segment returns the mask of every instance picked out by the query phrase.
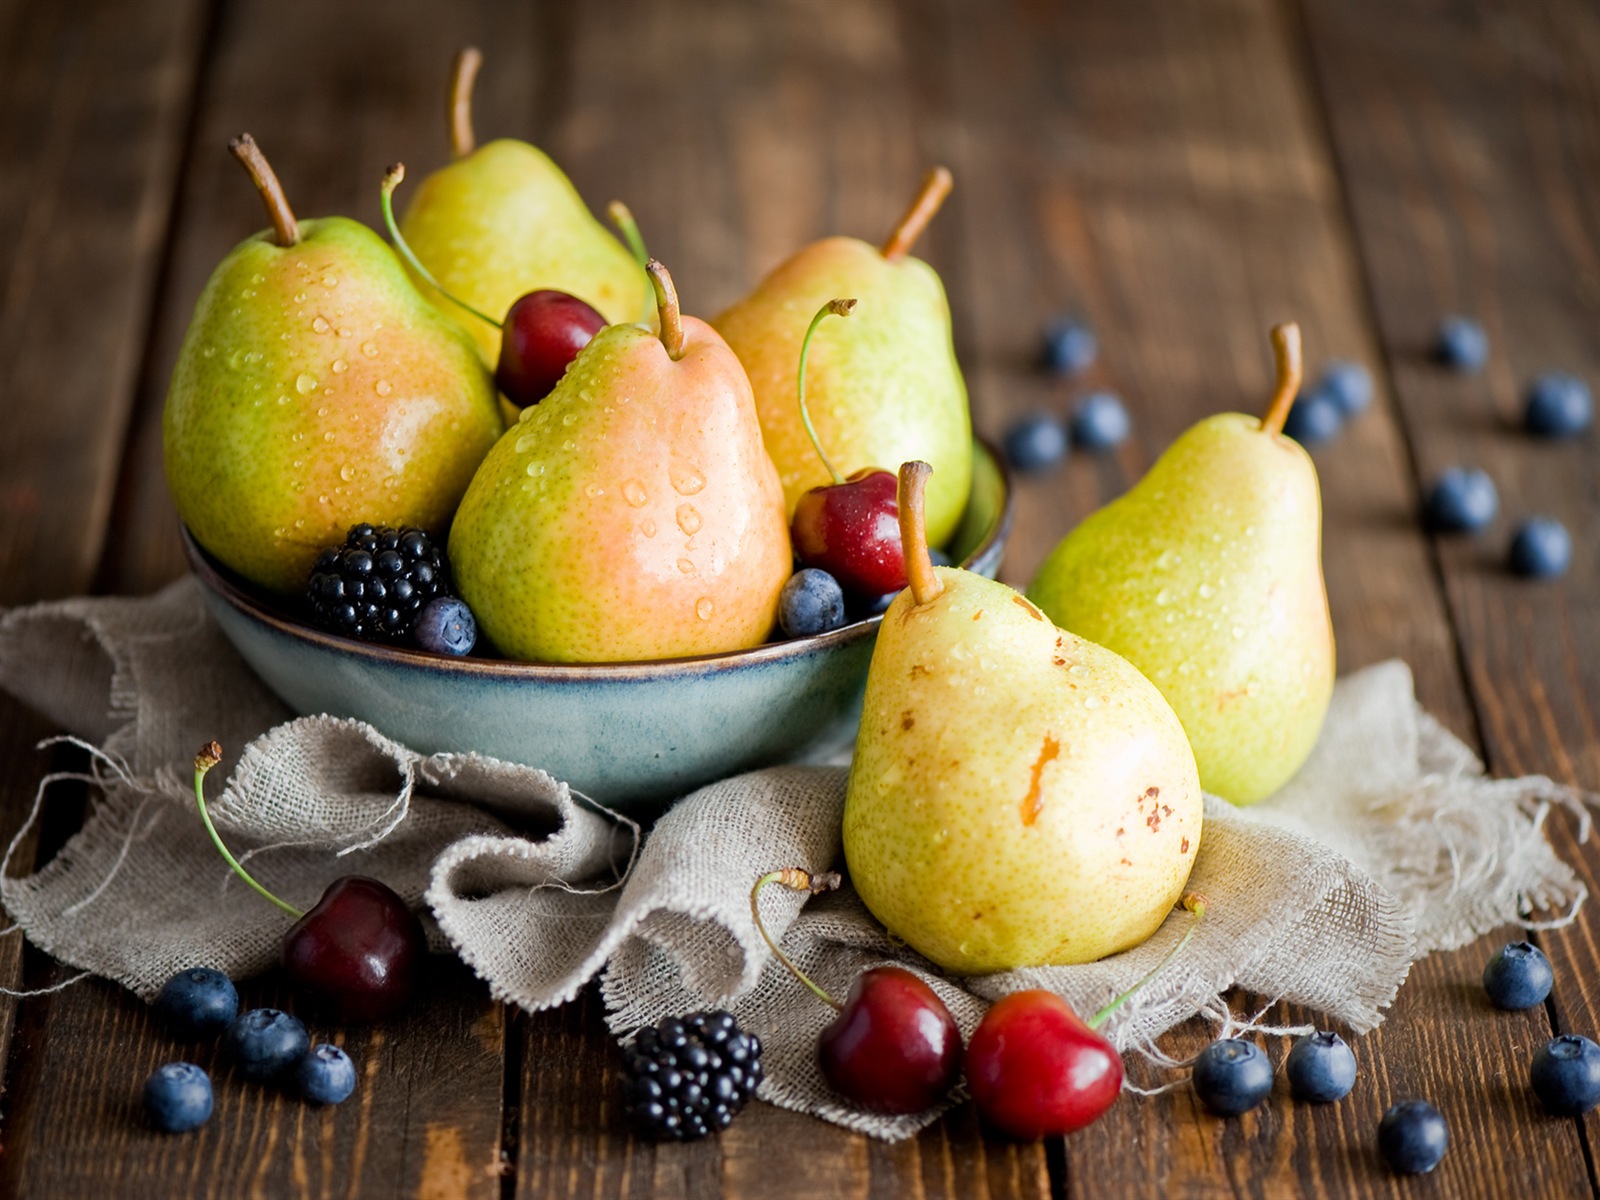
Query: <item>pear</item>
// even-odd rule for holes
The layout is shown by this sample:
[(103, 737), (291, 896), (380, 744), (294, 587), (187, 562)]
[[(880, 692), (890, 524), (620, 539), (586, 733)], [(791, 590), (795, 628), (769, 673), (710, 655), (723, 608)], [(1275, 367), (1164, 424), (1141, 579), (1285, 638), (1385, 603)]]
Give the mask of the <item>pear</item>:
[(1264, 419), (1229, 412), (1208, 417), (1178, 437), (1133, 489), (1080, 524), (1050, 553), (1027, 593), (1056, 623), (1125, 655), (1160, 689), (1184, 723), (1206, 789), (1239, 805), (1267, 798), (1294, 774), (1314, 747), (1331, 696), (1335, 669), (1334, 643), (1320, 559), (1321, 513), (1317, 475), (1309, 454), (1280, 430), (1301, 382), (1299, 330), (1291, 323), (1271, 331), (1277, 366), (1277, 389)]
[(733, 353), (708, 324), (680, 314), (669, 274), (653, 260), (648, 268), (657, 291), (660, 334), (637, 325), (607, 325), (578, 355), (549, 397), (527, 410), (489, 453), (462, 502), (448, 541), (456, 582), (485, 634), (509, 657), (528, 660), (597, 662), (657, 659), (737, 650), (761, 644), (774, 626), (779, 594), (793, 566), (781, 487), (762, 442), (748, 380)]
[(790, 515), (805, 492), (832, 481), (801, 420), (794, 369), (810, 316), (833, 297), (850, 296), (860, 303), (853, 320), (813, 351), (808, 380), (809, 408), (819, 439), (844, 477), (864, 468), (918, 459), (930, 462), (935, 470), (928, 497), (928, 537), (942, 546), (957, 527), (971, 484), (971, 428), (965, 384), (955, 357), (947, 299), (937, 272), (907, 252), (951, 188), (950, 173), (936, 167), (882, 249), (850, 237), (831, 237), (809, 244), (773, 270), (752, 293), (713, 320), (750, 374), (766, 443), (781, 476)]
[(247, 134), (230, 144), (263, 196), (274, 227), (240, 242), (219, 264), (198, 300), (171, 378), (163, 419), (166, 475), (177, 512), (201, 546), (245, 578), (281, 593), (301, 592), (320, 547), (342, 542), (351, 524), (417, 525), (441, 537), (474, 472), (503, 429), (494, 385), (469, 339), (417, 292), (387, 244), (363, 225), (342, 217), (297, 221), (267, 160)]
[(901, 468), (899, 511), (909, 584), (884, 614), (868, 675), (861, 730), (849, 776), (842, 839), (849, 873), (864, 903), (889, 930), (944, 969), (963, 974), (1090, 961), (1138, 943), (1155, 931), (1184, 888), (1201, 839), (1203, 802), (1195, 762), (1177, 717), (1158, 691), (1130, 664), (1107, 649), (1059, 629), (1017, 591), (963, 570), (932, 567), (922, 522), (924, 463), (907, 463)]
[[(639, 261), (593, 217), (569, 179), (545, 153), (525, 142), (505, 138), (477, 147), (470, 118), (470, 96), (481, 55), (470, 47), (457, 55), (450, 90), (451, 139), (455, 160), (426, 177), (411, 198), (399, 224), (405, 239), (444, 291), (486, 314), (504, 314), (524, 293), (548, 288), (573, 294), (597, 309), (609, 322), (638, 321), (649, 289)], [(418, 286), (477, 341), (486, 364), (499, 361), (500, 334), (497, 328), (466, 315), (428, 282), (416, 276)]]

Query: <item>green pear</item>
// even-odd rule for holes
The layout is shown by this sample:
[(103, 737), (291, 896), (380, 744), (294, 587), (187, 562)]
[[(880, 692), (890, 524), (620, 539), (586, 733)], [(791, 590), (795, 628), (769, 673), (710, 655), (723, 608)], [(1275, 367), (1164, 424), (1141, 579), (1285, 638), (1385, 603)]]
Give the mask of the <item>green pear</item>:
[(1195, 752), (1204, 788), (1239, 805), (1267, 798), (1294, 774), (1313, 749), (1331, 697), (1335, 666), (1334, 642), (1320, 559), (1321, 511), (1317, 475), (1309, 454), (1280, 430), (1301, 382), (1299, 328), (1289, 325), (1273, 329), (1278, 381), (1273, 403), (1262, 420), (1236, 413), (1213, 415), (1183, 433), (1128, 493), (1086, 519), (1053, 550), (1027, 592), (1056, 623), (1122, 654), (1155, 683), (1180, 717)]
[(861, 729), (849, 777), (842, 837), (850, 876), (867, 907), (893, 933), (946, 970), (963, 974), (1094, 960), (1143, 941), (1158, 927), (1184, 888), (1201, 839), (1203, 798), (1193, 756), (1175, 713), (1136, 668), (1109, 650), (1056, 628), (1033, 604), (1007, 586), (958, 569), (932, 567), (922, 529), (921, 484), (927, 464), (908, 463), (901, 470), (900, 513), (909, 584), (885, 612), (869, 669)]
[[(412, 196), (399, 224), (405, 239), (445, 292), (490, 315), (502, 315), (526, 292), (546, 288), (563, 291), (585, 300), (612, 323), (638, 321), (649, 290), (639, 262), (590, 212), (570, 180), (546, 154), (525, 142), (503, 138), (477, 148), (470, 123), (470, 92), (480, 56), (470, 48), (457, 56), (451, 89), (453, 162), (427, 176)], [(499, 330), (469, 317), (424, 279), (416, 278), (417, 286), (474, 337), (488, 365), (499, 362)]]
[(477, 466), (503, 430), (496, 391), (470, 340), (418, 293), (388, 246), (365, 226), (340, 216), (297, 222), (270, 167), (246, 134), (230, 145), (263, 194), (274, 227), (238, 244), (216, 268), (198, 301), (172, 374), (163, 417), (165, 468), (176, 510), (199, 544), (221, 562), (257, 584), (286, 594), (303, 591), (319, 548), (342, 542), (352, 523), (415, 525), (441, 537)]
[(971, 482), (971, 426), (964, 380), (954, 354), (949, 306), (937, 272), (907, 252), (950, 189), (949, 172), (937, 167), (882, 249), (849, 237), (831, 237), (810, 244), (773, 270), (752, 293), (713, 320), (750, 374), (767, 446), (779, 471), (790, 516), (803, 494), (833, 479), (802, 423), (797, 400), (795, 366), (810, 316), (833, 297), (852, 296), (860, 303), (851, 322), (813, 350), (808, 374), (808, 403), (818, 437), (844, 477), (866, 468), (894, 469), (899, 463), (919, 458), (936, 468), (928, 495), (928, 537), (939, 546), (954, 532), (965, 507)]
[(608, 325), (580, 352), (549, 397), (529, 408), (494, 447), (475, 476), (455, 518), (448, 546), (458, 587), (487, 637), (510, 658), (540, 661), (637, 661), (746, 649), (765, 641), (775, 622), (779, 594), (793, 566), (778, 475), (763, 445), (749, 384), (734, 354), (708, 324), (680, 314), (669, 275), (653, 260), (648, 268), (658, 291), (660, 334), (637, 325)]

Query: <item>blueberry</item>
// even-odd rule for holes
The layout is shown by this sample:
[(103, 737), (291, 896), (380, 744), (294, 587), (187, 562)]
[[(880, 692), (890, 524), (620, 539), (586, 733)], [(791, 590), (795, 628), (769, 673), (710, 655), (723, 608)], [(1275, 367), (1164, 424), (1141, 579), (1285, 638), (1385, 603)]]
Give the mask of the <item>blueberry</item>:
[(244, 1012), (229, 1025), (225, 1037), (227, 1048), (247, 1078), (258, 1081), (268, 1081), (286, 1074), (306, 1055), (310, 1045), (305, 1026), (294, 1016), (272, 1008), (262, 1008)]
[(237, 1015), (239, 1001), (235, 986), (224, 973), (210, 968), (193, 968), (175, 974), (163, 985), (154, 1002), (156, 1012), (173, 1034), (184, 1039), (219, 1034)]
[(1487, 336), (1482, 326), (1473, 319), (1456, 314), (1442, 318), (1436, 331), (1433, 354), (1438, 362), (1462, 372), (1475, 372), (1482, 369), (1488, 360), (1489, 348)]
[(1359, 364), (1335, 359), (1324, 366), (1316, 391), (1331, 398), (1338, 406), (1343, 416), (1348, 419), (1358, 415), (1369, 407), (1373, 396), (1373, 381), (1367, 369)]
[(1329, 441), (1339, 433), (1343, 423), (1343, 413), (1338, 403), (1329, 395), (1319, 390), (1298, 395), (1284, 423), (1283, 433), (1305, 446), (1314, 445)]
[(1194, 1065), (1192, 1079), (1195, 1092), (1209, 1111), (1221, 1116), (1236, 1116), (1254, 1108), (1266, 1098), (1272, 1088), (1273, 1070), (1267, 1055), (1256, 1044), (1240, 1039), (1225, 1039), (1213, 1042), (1202, 1051)]
[(1525, 429), (1531, 434), (1551, 438), (1568, 438), (1580, 434), (1589, 428), (1593, 415), (1593, 403), (1590, 389), (1581, 379), (1564, 372), (1548, 372), (1535, 378), (1528, 389), (1524, 414)]
[(1062, 374), (1074, 374), (1084, 371), (1095, 361), (1098, 351), (1097, 337), (1088, 326), (1076, 319), (1062, 318), (1049, 323), (1044, 332), (1041, 360), (1046, 368)]
[(153, 1124), (163, 1131), (177, 1133), (197, 1129), (209, 1119), (213, 1109), (213, 1092), (209, 1077), (199, 1066), (185, 1062), (172, 1062), (157, 1068), (146, 1081), (143, 1093), (144, 1106)]
[(785, 584), (780, 594), (779, 623), (784, 634), (791, 638), (822, 634), (841, 627), (845, 622), (845, 605), (843, 593), (837, 581), (829, 572), (815, 568), (806, 568), (795, 573)]
[(1292, 1094), (1298, 1099), (1319, 1103), (1336, 1101), (1349, 1093), (1353, 1086), (1357, 1071), (1355, 1058), (1349, 1047), (1338, 1034), (1331, 1032), (1318, 1032), (1297, 1041), (1286, 1059), (1286, 1073)]
[(1552, 518), (1534, 517), (1525, 521), (1515, 530), (1509, 552), (1509, 566), (1516, 575), (1531, 578), (1555, 578), (1565, 574), (1572, 561), (1572, 544), (1570, 535), (1562, 523)]
[(1493, 482), (1485, 472), (1476, 468), (1451, 467), (1441, 474), (1426, 497), (1425, 510), (1428, 525), (1435, 530), (1446, 532), (1478, 531), (1488, 525), (1498, 511), (1498, 496)]
[(1508, 1010), (1521, 1010), (1540, 1005), (1550, 993), (1553, 981), (1552, 967), (1541, 950), (1526, 941), (1509, 943), (1494, 953), (1486, 965), (1483, 974), (1483, 986), (1491, 1002), (1497, 1007)]
[(1379, 1125), (1378, 1140), (1380, 1154), (1392, 1169), (1402, 1174), (1422, 1174), (1433, 1170), (1442, 1159), (1449, 1143), (1448, 1127), (1443, 1117), (1434, 1106), (1423, 1100), (1406, 1100), (1391, 1106), (1384, 1115)]
[(296, 1075), (302, 1095), (311, 1102), (327, 1105), (338, 1104), (348, 1097), (355, 1087), (356, 1079), (354, 1064), (345, 1051), (334, 1045), (324, 1043), (313, 1046), (297, 1064)]
[(1557, 1116), (1579, 1116), (1600, 1105), (1600, 1045), (1586, 1037), (1568, 1034), (1553, 1038), (1536, 1053), (1531, 1066), (1530, 1079), (1533, 1090), (1550, 1113)]
[(1022, 472), (1040, 471), (1056, 465), (1066, 456), (1069, 446), (1066, 428), (1055, 418), (1042, 414), (1032, 414), (1021, 418), (1010, 427), (1004, 438), (1005, 455), (1013, 467)]
[(469, 607), (460, 599), (446, 596), (433, 599), (420, 612), (412, 629), (412, 637), (419, 648), (430, 652), (454, 656), (463, 656), (470, 653), (476, 642), (476, 621)]
[(1124, 442), (1131, 432), (1131, 420), (1120, 399), (1114, 394), (1102, 391), (1092, 393), (1079, 402), (1073, 413), (1070, 429), (1071, 441), (1087, 449), (1097, 451), (1110, 449)]

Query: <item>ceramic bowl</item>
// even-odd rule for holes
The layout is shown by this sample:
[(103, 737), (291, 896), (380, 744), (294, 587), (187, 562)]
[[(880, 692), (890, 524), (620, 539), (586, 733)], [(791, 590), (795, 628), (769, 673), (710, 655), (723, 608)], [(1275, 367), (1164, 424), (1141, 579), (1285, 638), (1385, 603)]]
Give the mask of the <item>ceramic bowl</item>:
[[(210, 611), (244, 659), (293, 711), (359, 718), (419, 752), (474, 751), (539, 767), (604, 805), (644, 816), (704, 784), (748, 769), (785, 762), (817, 762), (839, 752), (854, 736), (879, 617), (823, 635), (771, 643), (749, 650), (673, 660), (609, 664), (542, 664), (473, 657), (456, 659), (346, 638), (305, 625), (281, 601), (265, 596), (211, 559), (185, 534), (186, 547)], [(975, 441), (973, 489), (963, 521), (949, 547), (954, 561), (993, 578), (1013, 521), (1010, 483), (995, 451)]]

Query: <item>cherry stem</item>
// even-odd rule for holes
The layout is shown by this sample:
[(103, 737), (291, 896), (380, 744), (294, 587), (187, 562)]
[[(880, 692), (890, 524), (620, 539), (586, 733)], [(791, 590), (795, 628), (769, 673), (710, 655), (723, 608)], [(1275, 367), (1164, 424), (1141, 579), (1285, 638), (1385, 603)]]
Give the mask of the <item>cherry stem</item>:
[(1303, 374), (1300, 330), (1295, 322), (1274, 325), (1270, 334), (1276, 369), (1276, 387), (1268, 409), (1261, 421), (1261, 431), (1274, 434), (1281, 432), (1301, 386)]
[(458, 52), (453, 61), (447, 101), (447, 116), (453, 157), (459, 159), (469, 155), (477, 147), (472, 120), (472, 95), (476, 77), (482, 61), (482, 55), (476, 47), (466, 46)]
[(405, 175), (405, 169), (402, 163), (396, 163), (387, 168), (381, 190), (381, 206), (386, 228), (400, 256), (422, 280), (458, 307), (499, 330), (503, 330), (503, 324), (448, 292), (418, 259), (401, 233), (394, 216), (392, 197), (394, 191)]
[(659, 337), (670, 359), (675, 362), (683, 358), (685, 351), (685, 338), (678, 298), (672, 279), (666, 268), (657, 260), (650, 258), (646, 264), (645, 269), (649, 276), (654, 292), (660, 327)]
[(805, 394), (808, 354), (814, 334), (821, 323), (828, 315), (849, 316), (857, 304), (856, 299), (833, 299), (823, 306), (812, 319), (803, 340), (800, 353), (797, 377), (797, 394), (803, 425), (812, 444), (835, 485), (845, 483), (844, 478), (831, 462), (823, 449), (810, 417)]
[(759, 893), (767, 884), (775, 882), (796, 891), (807, 892), (814, 895), (839, 887), (841, 876), (835, 872), (822, 872), (814, 875), (800, 868), (791, 867), (765, 874), (756, 881), (750, 895), (751, 912), (757, 929), (778, 960), (802, 983), (822, 1000), (836, 1010), (842, 1010), (843, 1005), (807, 976), (782, 950), (768, 932), (761, 918), (758, 901)]
[(953, 185), (953, 178), (949, 170), (942, 166), (935, 166), (926, 175), (917, 195), (901, 217), (882, 246), (883, 257), (890, 261), (895, 261), (906, 255), (943, 203)]
[(1178, 942), (1162, 959), (1159, 963), (1129, 988), (1096, 1013), (1087, 1023), (1088, 1028), (1096, 1029), (1131, 997), (1142, 989), (1176, 957), (1190, 941), (1207, 910), (1207, 901), (1201, 893), (1188, 893), (1181, 899), (1181, 906), (1193, 914), (1193, 919)]
[(908, 582), (916, 605), (921, 606), (933, 602), (944, 592), (944, 586), (934, 568), (926, 536), (925, 513), (925, 487), (933, 468), (922, 460), (901, 464), (898, 477), (898, 515)]
[(229, 140), (229, 151), (244, 166), (262, 199), (274, 228), (276, 244), (283, 247), (293, 246), (300, 241), (298, 222), (288, 202), (280, 182), (264, 154), (248, 132)]
[(211, 819), (204, 796), (203, 782), (205, 776), (221, 759), (221, 746), (212, 740), (200, 749), (194, 760), (194, 789), (200, 816), (213, 843), (234, 872), (259, 894), (298, 920), (304, 917), (305, 913), (274, 895), (252, 877), (233, 856), (221, 839)]
[(621, 234), (626, 244), (642, 269), (651, 261), (636, 220), (627, 205), (618, 200), (612, 200), (607, 207), (607, 216)]

